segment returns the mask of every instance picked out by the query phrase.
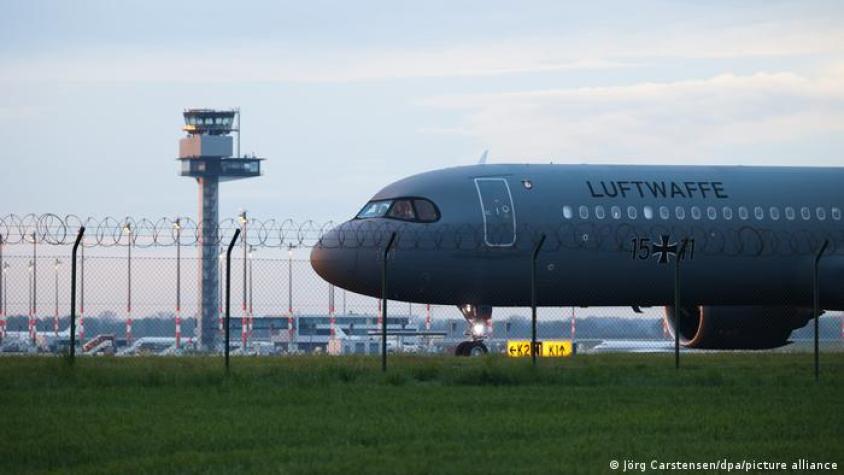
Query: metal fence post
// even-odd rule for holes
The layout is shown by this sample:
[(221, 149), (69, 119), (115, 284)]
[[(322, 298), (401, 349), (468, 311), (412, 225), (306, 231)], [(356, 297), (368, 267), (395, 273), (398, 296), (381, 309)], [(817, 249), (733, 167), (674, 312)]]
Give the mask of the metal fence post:
[(820, 297), (819, 290), (819, 276), (818, 269), (820, 260), (829, 244), (829, 240), (825, 239), (820, 249), (815, 255), (813, 263), (813, 306), (814, 328), (814, 375), (816, 383), (819, 379), (819, 328), (820, 306), (819, 301)]
[(536, 264), (539, 253), (546, 239), (546, 235), (542, 234), (539, 241), (535, 246), (532, 253), (531, 268), (531, 309), (532, 313), (531, 330), (531, 351), (532, 365), (536, 366), (537, 340), (537, 303), (536, 280)]
[(680, 326), (679, 322), (681, 309), (680, 308), (680, 259), (678, 255), (675, 259), (674, 286), (674, 349), (675, 369), (679, 369), (680, 361)]
[(225, 365), (227, 374), (229, 370), (230, 351), (229, 349), (230, 343), (230, 324), (231, 278), (231, 256), (232, 250), (241, 232), (238, 227), (235, 231), (231, 241), (228, 246), (226, 253), (226, 271), (225, 294), (225, 304), (224, 341)]
[(75, 323), (76, 315), (76, 285), (77, 279), (76, 275), (77, 251), (85, 231), (85, 227), (81, 226), (79, 230), (74, 244), (72, 250), (71, 273), (71, 300), (70, 323), (70, 363), (73, 364), (75, 357), (76, 335), (76, 327)]
[(386, 372), (387, 368), (387, 296), (388, 286), (387, 261), (388, 255), (396, 239), (396, 232), (393, 231), (383, 251), (382, 274), (382, 286), (381, 290), (382, 306), (381, 335), (382, 339), (381, 343), (382, 363), (382, 372)]

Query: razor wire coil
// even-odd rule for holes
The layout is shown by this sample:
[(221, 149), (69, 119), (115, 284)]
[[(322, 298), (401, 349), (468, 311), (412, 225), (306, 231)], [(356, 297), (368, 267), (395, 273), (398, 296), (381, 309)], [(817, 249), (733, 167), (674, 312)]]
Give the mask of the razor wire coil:
[[(0, 217), (0, 237), (5, 245), (38, 243), (59, 246), (72, 244), (80, 227), (85, 226), (84, 247), (119, 247), (129, 245), (141, 248), (183, 246), (224, 245), (230, 241), (236, 229), (241, 229), (246, 245), (256, 248), (382, 248), (392, 233), (396, 233), (395, 249), (434, 250), (438, 249), (496, 251), (506, 247), (523, 249), (532, 246), (546, 235), (543, 252), (554, 252), (563, 249), (580, 249), (592, 251), (634, 252), (635, 238), (644, 236), (694, 239), (696, 254), (740, 257), (813, 255), (825, 240), (830, 241), (826, 254), (839, 254), (844, 247), (844, 227), (828, 221), (824, 228), (790, 230), (783, 227), (767, 227), (746, 223), (730, 227), (703, 222), (637, 222), (609, 221), (597, 222), (566, 220), (554, 225), (537, 226), (522, 224), (515, 227), (463, 223), (459, 224), (435, 223), (422, 225), (394, 220), (353, 220), (337, 225), (332, 221), (262, 219), (251, 217), (243, 221), (238, 218), (226, 218), (214, 223), (199, 222), (187, 217), (162, 217), (158, 219), (126, 217), (81, 218), (75, 215), (39, 214), (30, 213), (25, 215), (8, 214)], [(489, 245), (507, 240), (512, 235), (515, 244), (511, 246)], [(202, 242), (203, 230), (207, 236), (217, 236), (213, 242)]]

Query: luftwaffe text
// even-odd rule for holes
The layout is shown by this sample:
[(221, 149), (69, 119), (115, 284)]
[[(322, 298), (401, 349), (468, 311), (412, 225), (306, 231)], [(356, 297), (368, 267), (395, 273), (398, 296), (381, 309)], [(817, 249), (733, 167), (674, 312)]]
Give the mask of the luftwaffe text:
[(626, 198), (630, 197), (651, 198), (702, 198), (727, 199), (728, 197), (723, 183), (714, 181), (685, 181), (681, 182), (669, 181), (606, 181), (602, 180), (597, 182), (585, 181), (590, 193), (593, 198)]

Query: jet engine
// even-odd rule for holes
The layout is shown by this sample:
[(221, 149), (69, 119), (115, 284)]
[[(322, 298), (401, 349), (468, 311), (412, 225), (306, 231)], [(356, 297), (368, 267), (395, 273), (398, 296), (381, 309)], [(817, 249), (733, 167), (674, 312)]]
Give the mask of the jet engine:
[(680, 312), (675, 312), (673, 306), (667, 306), (665, 310), (665, 320), (672, 336), (678, 331), (680, 343), (689, 348), (710, 349), (769, 349), (786, 345), (793, 330), (804, 326), (813, 317), (811, 308), (768, 306), (681, 306)]

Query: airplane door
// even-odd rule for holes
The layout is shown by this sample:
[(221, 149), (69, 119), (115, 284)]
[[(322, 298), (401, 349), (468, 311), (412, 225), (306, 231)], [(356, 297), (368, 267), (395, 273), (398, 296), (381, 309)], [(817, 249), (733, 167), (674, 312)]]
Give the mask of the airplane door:
[(505, 247), (514, 246), (516, 239), (516, 227), (515, 212), (512, 197), (508, 183), (505, 178), (474, 178), (475, 186), (478, 193), (484, 224), (484, 237), (486, 245), (492, 247)]

